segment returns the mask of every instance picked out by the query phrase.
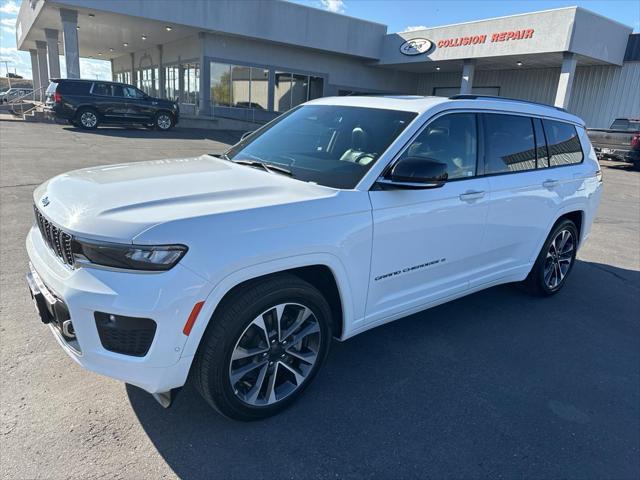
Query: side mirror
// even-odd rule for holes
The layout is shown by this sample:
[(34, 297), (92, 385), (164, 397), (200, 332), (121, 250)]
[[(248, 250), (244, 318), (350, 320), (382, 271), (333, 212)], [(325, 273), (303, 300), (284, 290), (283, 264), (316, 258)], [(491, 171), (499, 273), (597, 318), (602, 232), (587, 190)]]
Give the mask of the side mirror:
[(447, 165), (430, 158), (410, 157), (406, 157), (397, 162), (393, 167), (390, 173), (382, 180), (378, 182), (393, 188), (416, 189), (439, 188), (445, 184), (448, 177), (447, 169)]
[(255, 131), (248, 131), (244, 133), (243, 133), (240, 139), (240, 141), (244, 140), (246, 138), (251, 135)]

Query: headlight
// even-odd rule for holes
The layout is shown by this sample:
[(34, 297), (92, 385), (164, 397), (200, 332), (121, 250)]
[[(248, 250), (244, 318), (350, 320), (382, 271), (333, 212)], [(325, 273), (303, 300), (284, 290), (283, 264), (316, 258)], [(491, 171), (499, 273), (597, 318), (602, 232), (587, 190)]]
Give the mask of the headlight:
[(161, 271), (168, 270), (175, 266), (189, 249), (183, 245), (169, 245), (149, 246), (108, 243), (74, 239), (72, 249), (75, 260), (79, 263), (90, 263), (104, 266), (134, 270)]

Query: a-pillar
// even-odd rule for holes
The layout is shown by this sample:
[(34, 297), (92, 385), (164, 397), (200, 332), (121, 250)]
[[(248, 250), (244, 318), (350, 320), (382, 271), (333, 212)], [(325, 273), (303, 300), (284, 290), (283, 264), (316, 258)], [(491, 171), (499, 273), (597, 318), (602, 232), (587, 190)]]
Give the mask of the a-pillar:
[(576, 56), (572, 53), (564, 53), (560, 75), (558, 83), (554, 105), (563, 108), (567, 109), (570, 101), (573, 84), (577, 62)]
[(36, 47), (38, 68), (38, 72), (40, 83), (41, 90), (37, 96), (40, 101), (44, 101), (45, 97), (44, 91), (49, 83), (48, 65), (47, 58), (47, 43), (44, 41), (35, 41)]
[(473, 80), (475, 72), (475, 63), (476, 63), (474, 59), (465, 59), (463, 62), (463, 70), (461, 80), (460, 94), (471, 94), (473, 86)]
[(66, 74), (67, 78), (80, 78), (80, 71), (78, 37), (77, 23), (78, 15), (77, 11), (61, 8), (60, 10), (60, 14), (63, 30), (64, 53), (66, 68)]

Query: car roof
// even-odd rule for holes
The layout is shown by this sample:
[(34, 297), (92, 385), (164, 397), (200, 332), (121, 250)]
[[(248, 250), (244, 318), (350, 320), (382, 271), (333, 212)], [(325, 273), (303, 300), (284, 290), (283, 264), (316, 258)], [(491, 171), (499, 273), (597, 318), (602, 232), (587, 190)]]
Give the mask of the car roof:
[(309, 104), (322, 105), (336, 105), (360, 107), (407, 111), (421, 113), (440, 103), (444, 103), (447, 99), (441, 97), (437, 97), (390, 95), (352, 95), (347, 96), (327, 97), (318, 98), (307, 103)]
[(311, 101), (307, 104), (322, 105), (337, 105), (407, 111), (423, 114), (437, 107), (437, 111), (465, 109), (493, 111), (503, 113), (513, 113), (552, 118), (584, 126), (584, 121), (578, 117), (562, 109), (549, 105), (502, 97), (463, 96), (450, 98), (433, 96), (367, 95), (357, 96), (324, 97)]

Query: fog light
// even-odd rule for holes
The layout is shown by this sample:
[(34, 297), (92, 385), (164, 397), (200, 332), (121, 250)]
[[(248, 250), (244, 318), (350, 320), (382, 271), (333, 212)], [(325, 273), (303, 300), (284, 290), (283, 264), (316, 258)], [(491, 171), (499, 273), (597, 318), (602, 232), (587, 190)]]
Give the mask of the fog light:
[(130, 317), (100, 312), (95, 312), (94, 315), (96, 325), (102, 346), (109, 351), (122, 354), (136, 356), (142, 356), (146, 355), (151, 345), (155, 335), (157, 325), (154, 320), (147, 318)]

